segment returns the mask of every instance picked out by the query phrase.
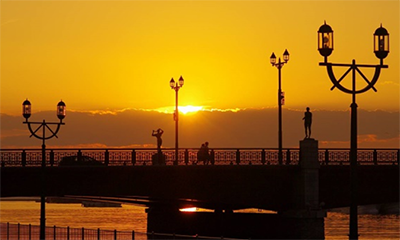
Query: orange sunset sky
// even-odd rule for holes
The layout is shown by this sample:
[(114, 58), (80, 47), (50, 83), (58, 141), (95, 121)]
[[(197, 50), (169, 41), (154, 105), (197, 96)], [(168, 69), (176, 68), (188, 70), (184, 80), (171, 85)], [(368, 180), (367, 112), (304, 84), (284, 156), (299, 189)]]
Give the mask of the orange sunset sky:
[[(376, 86), (377, 92), (372, 91), (356, 96), (359, 109), (399, 112), (399, 28), (399, 1), (178, 1), (15, 1), (1, 0), (1, 114), (20, 116), (22, 102), (27, 98), (31, 101), (33, 113), (41, 111), (54, 110), (61, 98), (66, 103), (68, 112), (93, 111), (117, 111), (125, 109), (159, 109), (170, 111), (175, 103), (175, 92), (168, 87), (171, 76), (176, 80), (182, 75), (186, 83), (179, 92), (179, 106), (199, 106), (205, 109), (258, 109), (277, 108), (278, 70), (270, 64), (270, 57), (273, 51), (277, 57), (281, 57), (286, 48), (290, 54), (290, 61), (282, 68), (282, 89), (286, 95), (285, 109), (304, 110), (305, 106), (312, 105), (313, 110), (328, 110), (348, 111), (352, 97), (336, 89), (331, 91), (332, 84), (324, 67), (317, 65), (324, 60), (317, 50), (317, 31), (324, 21), (331, 26), (334, 32), (334, 50), (328, 61), (338, 63), (350, 63), (354, 59), (361, 64), (380, 64), (373, 51), (373, 33), (382, 24), (390, 34), (390, 53), (384, 61), (390, 67), (383, 70)], [(348, 68), (335, 68), (335, 73), (341, 76)], [(369, 69), (362, 70), (366, 76), (372, 79), (373, 72)], [(359, 75), (357, 83), (361, 88), (366, 85)], [(350, 87), (350, 75), (342, 83)]]

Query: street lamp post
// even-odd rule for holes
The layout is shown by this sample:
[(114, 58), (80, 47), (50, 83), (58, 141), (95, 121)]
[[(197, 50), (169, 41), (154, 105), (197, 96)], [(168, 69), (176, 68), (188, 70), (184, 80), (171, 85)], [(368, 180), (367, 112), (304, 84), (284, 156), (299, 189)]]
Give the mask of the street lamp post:
[[(41, 175), (41, 191), (40, 200), (41, 198), (40, 205), (40, 239), (43, 240), (45, 239), (46, 218), (45, 217), (45, 206), (46, 188), (45, 186), (46, 182), (45, 178), (46, 156), (46, 149), (45, 140), (55, 137), (58, 138), (57, 135), (61, 125), (65, 125), (61, 120), (65, 118), (66, 112), (66, 106), (64, 102), (60, 101), (57, 106), (57, 116), (61, 122), (55, 123), (57, 122), (46, 122), (44, 119), (43, 122), (29, 122), (28, 119), (31, 115), (31, 104), (29, 100), (25, 100), (23, 103), (23, 117), (25, 118), (25, 122), (22, 124), (27, 124), (29, 130), (31, 134), (30, 137), (34, 136), (42, 141), (42, 152)], [(40, 125), (34, 131), (31, 125)], [(49, 125), (56, 125), (56, 130), (51, 129)], [(46, 136), (46, 129), (51, 133), (49, 136)], [(42, 134), (38, 134), (38, 130), (42, 129)]]
[[(372, 89), (376, 92), (376, 88), (374, 86), (378, 79), (382, 68), (388, 68), (388, 66), (383, 64), (383, 59), (389, 54), (389, 35), (386, 29), (381, 26), (374, 32), (374, 52), (376, 57), (380, 59), (380, 64), (376, 65), (356, 64), (354, 58), (351, 64), (328, 63), (327, 57), (333, 52), (333, 31), (331, 27), (325, 23), (318, 29), (318, 49), (320, 53), (324, 58), (324, 62), (318, 64), (321, 66), (326, 66), (329, 77), (334, 86), (331, 89), (337, 88), (343, 92), (352, 95), (351, 112), (350, 152), (351, 184), (350, 222), (349, 223), (349, 239), (358, 239), (358, 214), (357, 210), (358, 194), (357, 169), (357, 112), (356, 95)], [(351, 70), (352, 72), (352, 88), (350, 89), (343, 87), (340, 83)], [(333, 72), (333, 66), (342, 67), (349, 67), (340, 79), (337, 80)], [(375, 68), (375, 72), (371, 81), (366, 78), (359, 68)], [(366, 81), (367, 86), (358, 90), (356, 87), (356, 72)]]
[(175, 82), (173, 78), (170, 81), (170, 85), (171, 89), (175, 90), (175, 110), (174, 114), (175, 126), (175, 158), (174, 165), (178, 165), (178, 147), (179, 149), (178, 140), (178, 123), (179, 119), (178, 104), (178, 93), (179, 89), (183, 86), (184, 82), (184, 80), (181, 75), (178, 82)]
[(278, 68), (278, 161), (281, 166), (283, 162), (282, 157), (283, 159), (282, 146), (282, 106), (284, 103), (284, 97), (283, 93), (281, 89), (281, 69), (283, 65), (287, 63), (289, 59), (289, 54), (287, 50), (284, 51), (283, 58), (284, 62), (281, 62), (281, 58), (278, 59), (278, 62), (276, 62), (276, 57), (274, 53), (273, 52), (270, 58), (270, 61), (272, 65)]

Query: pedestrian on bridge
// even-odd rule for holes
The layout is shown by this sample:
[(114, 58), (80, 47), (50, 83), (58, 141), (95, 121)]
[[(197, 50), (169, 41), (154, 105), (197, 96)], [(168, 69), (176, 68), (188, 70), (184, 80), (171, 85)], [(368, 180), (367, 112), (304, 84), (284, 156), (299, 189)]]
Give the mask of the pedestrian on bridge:
[(207, 165), (208, 165), (208, 164), (210, 160), (209, 147), (208, 148), (209, 143), (207, 142), (205, 142), (204, 147), (204, 158), (205, 156), (204, 164)]
[(208, 144), (210, 143), (206, 142), (202, 144), (200, 149), (199, 150), (197, 154), (197, 161), (196, 163), (200, 162), (198, 161), (203, 161), (204, 165), (208, 165), (210, 158)]

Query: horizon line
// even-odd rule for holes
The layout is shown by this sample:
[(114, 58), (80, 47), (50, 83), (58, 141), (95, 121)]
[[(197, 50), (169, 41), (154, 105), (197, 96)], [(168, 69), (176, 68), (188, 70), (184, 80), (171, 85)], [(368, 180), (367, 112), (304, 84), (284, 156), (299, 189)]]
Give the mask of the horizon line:
[[(110, 109), (84, 110), (71, 109), (67, 109), (67, 112), (80, 113), (86, 113), (96, 115), (115, 115), (126, 112), (130, 111), (153, 112), (168, 114), (173, 114), (175, 111), (175, 106), (166, 106), (168, 107), (152, 108), (147, 109), (145, 108), (132, 108)], [(198, 112), (232, 112), (234, 113), (242, 111), (263, 110), (271, 110), (279, 108), (277, 107), (255, 107), (233, 108), (214, 108), (207, 106), (199, 106), (188, 105), (184, 106), (179, 106), (178, 109), (181, 114), (186, 115), (190, 115), (195, 114)], [(320, 112), (324, 111), (331, 112), (346, 112), (351, 110), (350, 108), (341, 110), (335, 109), (311, 108), (311, 112)], [(357, 110), (360, 110), (369, 112), (373, 112), (380, 111), (390, 113), (396, 113), (400, 112), (400, 109), (395, 110), (373, 109), (365, 109), (361, 108)], [(298, 112), (302, 112), (306, 109), (292, 108), (283, 108), (283, 110), (293, 111)], [(0, 115), (17, 116), (22, 115), (16, 113), (2, 112), (0, 109)], [(39, 110), (37, 113), (52, 112), (56, 110)]]

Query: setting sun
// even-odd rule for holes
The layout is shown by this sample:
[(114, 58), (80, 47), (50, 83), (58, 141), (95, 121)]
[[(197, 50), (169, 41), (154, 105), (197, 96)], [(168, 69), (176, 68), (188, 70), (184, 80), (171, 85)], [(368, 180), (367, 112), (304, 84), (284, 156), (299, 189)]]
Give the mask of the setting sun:
[(197, 112), (203, 110), (203, 107), (201, 106), (193, 106), (190, 105), (186, 106), (181, 106), (179, 107), (179, 111), (184, 114)]

